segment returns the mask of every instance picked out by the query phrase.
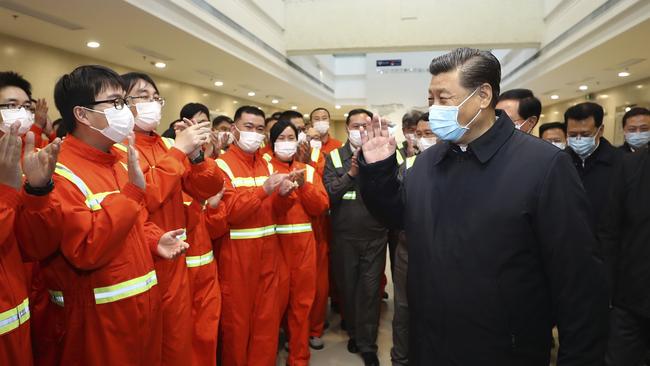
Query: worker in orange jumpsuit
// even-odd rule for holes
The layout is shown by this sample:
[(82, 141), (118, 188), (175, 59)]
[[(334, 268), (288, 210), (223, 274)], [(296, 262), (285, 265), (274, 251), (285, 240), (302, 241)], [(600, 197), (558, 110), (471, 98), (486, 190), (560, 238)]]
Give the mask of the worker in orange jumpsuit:
[(192, 305), (193, 332), (192, 337), (192, 352), (191, 365), (216, 365), (216, 360), (218, 327), (221, 310), (221, 295), (217, 275), (217, 267), (212, 246), (212, 243), (206, 222), (205, 206), (209, 204), (217, 206), (223, 195), (223, 190), (203, 204), (193, 199), (188, 195), (184, 193), (184, 203), (186, 208), (187, 224), (187, 241), (190, 246), (185, 257), (188, 273)]
[[(310, 346), (315, 350), (324, 349), (324, 343), (321, 338), (324, 332), (327, 314), (327, 300), (330, 295), (334, 304), (338, 302), (335, 285), (330, 272), (329, 257), (329, 244), (331, 240), (331, 229), (329, 213), (327, 212), (315, 220), (316, 236), (318, 242), (317, 251), (317, 292), (311, 314)], [(316, 168), (321, 178), (325, 167), (325, 158), (332, 151), (342, 146), (341, 142), (330, 135), (330, 114), (327, 109), (320, 107), (313, 110), (310, 114), (310, 120), (314, 131), (307, 131), (310, 138), (311, 152), (310, 157), (311, 165)]]
[(0, 365), (32, 366), (32, 354), (30, 334), (30, 314), (27, 284), (22, 260), (15, 236), (14, 225), (17, 212), (21, 203), (19, 192), (21, 184), (21, 175), (20, 160), (22, 144), (18, 133), (19, 123), (14, 123), (0, 138), (0, 221), (2, 225), (0, 232), (0, 285)]
[(256, 365), (275, 365), (280, 319), (278, 291), (278, 271), (282, 256), (275, 232), (276, 214), (287, 210), (294, 202), (288, 196), (295, 187), (286, 174), (272, 174), (272, 166), (259, 156), (258, 149), (264, 138), (264, 113), (256, 107), (243, 106), (236, 111), (232, 131), (236, 141), (216, 162), (225, 174), (226, 188), (222, 203), (225, 208), (229, 231), (221, 246), (219, 256), (219, 281), (222, 292), (221, 337), (223, 366)]
[[(69, 134), (61, 145), (54, 177), (43, 179), (45, 174), (30, 177), (25, 169), (27, 179), (24, 190), (25, 205), (21, 212), (20, 231), (41, 232), (33, 235), (41, 241), (26, 240), (22, 245), (30, 252), (42, 251), (41, 247), (55, 251), (40, 265), (44, 272), (56, 272), (61, 280), (58, 296), (66, 312), (64, 344), (61, 365), (159, 365), (161, 358), (161, 324), (160, 299), (152, 255), (170, 259), (180, 255), (188, 246), (179, 238), (183, 230), (165, 232), (149, 221), (145, 203), (145, 180), (131, 136), (129, 144), (129, 156), (126, 166), (120, 160), (112, 144), (125, 139), (132, 131), (134, 118), (127, 106), (121, 78), (113, 70), (100, 66), (82, 66), (60, 78), (55, 87), (55, 100)], [(39, 213), (50, 211), (55, 214), (44, 216)], [(25, 159), (24, 165), (32, 160)]]
[[(187, 104), (181, 112), (181, 119), (186, 118), (186, 123), (193, 125), (177, 133), (175, 140), (163, 138), (155, 132), (161, 117), (161, 109), (164, 105), (164, 99), (160, 96), (155, 82), (146, 74), (134, 72), (122, 75), (131, 110), (135, 117), (135, 141), (147, 182), (146, 199), (150, 220), (165, 231), (187, 227), (187, 220), (183, 200), (182, 191), (187, 192), (192, 198), (202, 202), (220, 191), (223, 183), (223, 179), (219, 170), (213, 160), (203, 158), (201, 145), (209, 140), (210, 130), (209, 112), (206, 107), (196, 103)], [(156, 258), (155, 265), (160, 290), (162, 295), (163, 327), (163, 345), (162, 364), (171, 366), (184, 365), (191, 356), (193, 327), (192, 312), (192, 302), (185, 256), (181, 256), (173, 261)], [(122, 143), (115, 146), (122, 151), (122, 160), (126, 158), (126, 148)]]
[(296, 198), (292, 207), (283, 214), (278, 216), (276, 229), (285, 261), (288, 268), (289, 284), (288, 308), (286, 312), (289, 340), (289, 352), (288, 365), (308, 365), (310, 356), (308, 343), (310, 330), (310, 313), (316, 292), (316, 241), (312, 225), (313, 218), (320, 216), (328, 209), (329, 200), (321, 179), (314, 167), (294, 160), (297, 149), (297, 129), (288, 121), (280, 119), (270, 131), (270, 139), (275, 152), (272, 161), (274, 171), (292, 175), (299, 187), (292, 194)]

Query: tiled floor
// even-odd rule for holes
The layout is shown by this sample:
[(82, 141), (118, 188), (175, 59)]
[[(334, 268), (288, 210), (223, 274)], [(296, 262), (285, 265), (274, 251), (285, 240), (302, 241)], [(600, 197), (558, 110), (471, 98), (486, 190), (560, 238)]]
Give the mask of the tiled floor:
[[(347, 351), (347, 344), (348, 338), (346, 332), (340, 329), (340, 315), (330, 312), (328, 316), (330, 327), (325, 333), (323, 339), (325, 343), (325, 349), (316, 351), (311, 349), (311, 356), (310, 365), (315, 366), (363, 366), (363, 362), (361, 358), (358, 354), (352, 354)], [(390, 365), (390, 349), (392, 346), (392, 328), (391, 324), (393, 316), (393, 294), (392, 283), (389, 272), (387, 269), (388, 284), (385, 288), (389, 295), (389, 299), (382, 302), (379, 331), (377, 343), (379, 348), (378, 355), (381, 365)], [(279, 354), (277, 365), (282, 366), (286, 364), (287, 353), (283, 351)]]

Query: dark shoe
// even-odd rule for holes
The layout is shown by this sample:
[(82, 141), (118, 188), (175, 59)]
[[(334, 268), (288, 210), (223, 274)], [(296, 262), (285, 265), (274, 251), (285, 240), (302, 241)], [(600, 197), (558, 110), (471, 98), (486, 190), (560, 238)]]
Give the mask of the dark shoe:
[(346, 324), (344, 319), (342, 319), (340, 325), (341, 330), (347, 331), (347, 329)]
[(366, 352), (361, 354), (365, 366), (379, 366), (380, 364), (377, 356), (376, 353), (372, 352)]
[(355, 340), (353, 339), (349, 339), (347, 346), (348, 351), (351, 353), (358, 353), (359, 351), (358, 347)]

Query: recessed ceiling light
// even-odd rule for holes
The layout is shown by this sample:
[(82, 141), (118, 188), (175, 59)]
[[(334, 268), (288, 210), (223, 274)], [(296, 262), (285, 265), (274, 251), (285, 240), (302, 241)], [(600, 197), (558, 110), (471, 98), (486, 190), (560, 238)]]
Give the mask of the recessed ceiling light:
[(95, 41), (91, 41), (87, 42), (87, 47), (92, 48), (98, 48), (100, 47), (100, 43)]
[(339, 105), (335, 105), (335, 109), (341, 109), (341, 106)]
[(252, 91), (250, 91), (249, 93), (248, 91), (248, 96), (252, 97), (256, 95), (256, 93)]
[(278, 104), (279, 102), (279, 100), (278, 99), (274, 99), (270, 102), (273, 104)]
[(579, 90), (586, 91), (584, 90), (588, 90), (588, 86), (586, 85), (580, 85), (579, 88)]
[(643, 85), (641, 84), (637, 85), (636, 86), (637, 89), (642, 89), (643, 87)]
[(305, 118), (309, 118), (309, 114), (303, 114), (304, 119)]
[(552, 113), (556, 114), (559, 114), (559, 111), (555, 111)]
[(205, 97), (209, 96), (208, 95), (208, 93), (203, 93), (202, 95)]
[(215, 86), (220, 87), (224, 85), (225, 84), (221, 81), (215, 81), (214, 84)]
[(552, 95), (549, 97), (553, 100), (555, 100), (559, 99), (559, 95), (554, 95), (556, 94)]
[(238, 102), (239, 101), (235, 100), (234, 99), (233, 104), (238, 104)]
[(630, 73), (627, 71), (621, 71), (623, 72), (619, 72), (618, 75), (620, 77), (626, 77), (630, 76)]
[(626, 107), (625, 110), (625, 112), (629, 112), (631, 109), (631, 107)]
[(540, 117), (543, 117), (541, 118), (545, 117), (545, 114), (541, 114)]
[(298, 108), (298, 107), (294, 105), (295, 106), (291, 106), (291, 110), (297, 110)]
[(154, 65), (156, 68), (160, 68), (161, 69), (166, 67), (166, 64), (163, 62), (155, 62)]
[(602, 94), (598, 96), (598, 98), (603, 99), (607, 99), (608, 97), (608, 95), (606, 94)]
[(345, 117), (347, 118), (349, 114), (347, 113), (345, 113), (344, 116)]

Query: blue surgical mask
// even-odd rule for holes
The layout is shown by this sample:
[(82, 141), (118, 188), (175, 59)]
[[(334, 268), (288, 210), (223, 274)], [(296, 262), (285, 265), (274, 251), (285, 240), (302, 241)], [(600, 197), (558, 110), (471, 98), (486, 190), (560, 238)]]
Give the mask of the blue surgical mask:
[(635, 148), (640, 148), (646, 145), (650, 142), (650, 131), (643, 132), (633, 132), (625, 134), (625, 139), (628, 144)]
[(599, 128), (593, 136), (583, 137), (585, 136), (569, 137), (567, 138), (568, 145), (575, 153), (583, 159), (585, 159), (588, 157), (597, 149), (598, 145), (596, 142), (596, 137), (600, 128)]
[(477, 92), (478, 88), (477, 88), (457, 106), (451, 106), (433, 105), (429, 107), (429, 125), (433, 133), (441, 139), (445, 141), (456, 142), (461, 139), (464, 134), (469, 130), (469, 126), (474, 122), (482, 110), (480, 109), (476, 114), (465, 126), (461, 126), (458, 121), (459, 108)]

